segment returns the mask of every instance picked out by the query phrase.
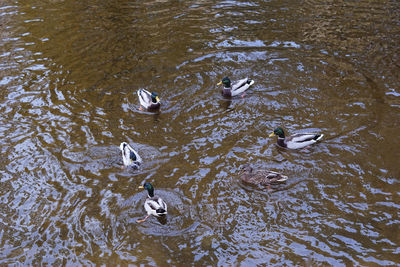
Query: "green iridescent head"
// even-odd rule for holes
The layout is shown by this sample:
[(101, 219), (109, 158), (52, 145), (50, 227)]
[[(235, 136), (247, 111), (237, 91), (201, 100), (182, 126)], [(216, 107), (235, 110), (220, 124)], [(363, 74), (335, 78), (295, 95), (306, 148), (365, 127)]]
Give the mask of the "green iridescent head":
[(225, 88), (226, 87), (231, 87), (231, 82), (229, 78), (228, 77), (224, 77), (218, 84), (218, 85), (223, 84)]
[(269, 135), (269, 137), (272, 137), (276, 135), (280, 137), (281, 138), (285, 138), (285, 135), (283, 129), (280, 127), (279, 127), (275, 129), (274, 132)]
[(160, 100), (157, 93), (156, 92), (152, 92), (151, 95), (152, 101), (153, 103), (157, 103), (159, 100), (160, 102)]
[(148, 191), (148, 195), (151, 197), (155, 196), (154, 195), (154, 188), (151, 183), (147, 182), (146, 182), (142, 185), (144, 186), (139, 186), (139, 188), (144, 189), (146, 189)]

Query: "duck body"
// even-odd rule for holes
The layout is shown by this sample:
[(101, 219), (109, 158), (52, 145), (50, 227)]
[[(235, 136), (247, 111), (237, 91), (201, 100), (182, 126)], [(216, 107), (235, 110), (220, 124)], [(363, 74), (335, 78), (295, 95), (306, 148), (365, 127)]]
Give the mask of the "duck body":
[(161, 105), (160, 100), (157, 93), (153, 92), (151, 93), (148, 91), (144, 89), (139, 89), (137, 93), (138, 95), (139, 101), (141, 106), (147, 110), (150, 111), (159, 109)]
[(167, 214), (167, 206), (165, 202), (159, 197), (158, 196), (154, 196), (152, 197), (148, 197), (145, 202), (144, 205), (144, 207), (148, 215), (149, 214), (158, 217), (159, 217), (163, 216)]
[(120, 148), (122, 155), (123, 162), (124, 166), (129, 167), (136, 169), (142, 164), (142, 160), (138, 153), (128, 144), (126, 142), (123, 142), (120, 144)]
[(139, 188), (143, 189), (143, 188), (147, 190), (148, 191), (148, 195), (144, 203), (144, 207), (147, 213), (147, 215), (144, 219), (138, 220), (136, 221), (140, 223), (145, 221), (148, 217), (152, 215), (156, 217), (161, 217), (166, 215), (167, 213), (167, 205), (164, 200), (160, 199), (162, 198), (154, 194), (154, 188), (151, 183), (146, 182), (143, 186), (139, 186)]
[(275, 184), (285, 182), (288, 178), (288, 177), (280, 173), (274, 171), (262, 169), (258, 170), (254, 170), (249, 164), (247, 164), (241, 167), (240, 175), (240, 178), (243, 183), (254, 185), (258, 185), (267, 186), (271, 184)]
[(324, 135), (323, 134), (309, 133), (299, 133), (286, 137), (282, 128), (279, 127), (274, 130), (275, 131), (268, 136), (272, 137), (276, 135), (278, 136), (277, 143), (279, 146), (290, 149), (300, 149), (316, 143), (320, 140), (321, 140)]
[(254, 80), (252, 80), (248, 78), (241, 79), (234, 83), (232, 83), (228, 77), (224, 77), (218, 84), (219, 85), (223, 84), (225, 86), (222, 90), (222, 94), (225, 96), (229, 97), (233, 97), (239, 95), (247, 90), (250, 86), (254, 84)]

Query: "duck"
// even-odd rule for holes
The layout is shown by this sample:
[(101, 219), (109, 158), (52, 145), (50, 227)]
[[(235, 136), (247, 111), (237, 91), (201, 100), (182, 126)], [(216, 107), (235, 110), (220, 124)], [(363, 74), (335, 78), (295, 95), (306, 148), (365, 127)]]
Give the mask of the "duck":
[(247, 78), (242, 79), (232, 84), (231, 80), (227, 77), (225, 77), (216, 85), (220, 85), (223, 84), (224, 86), (222, 93), (223, 96), (232, 97), (236, 96), (246, 91), (250, 86), (254, 84), (254, 80)]
[(304, 148), (310, 145), (314, 144), (320, 140), (321, 140), (324, 135), (323, 134), (309, 133), (299, 133), (286, 137), (284, 132), (282, 128), (278, 126), (268, 137), (272, 137), (276, 135), (278, 136), (277, 143), (280, 147), (288, 148), (289, 149), (299, 149)]
[(124, 166), (127, 167), (131, 167), (137, 170), (142, 163), (142, 160), (138, 153), (128, 144), (126, 142), (122, 142), (120, 145), (120, 149), (122, 153), (122, 157)]
[(149, 111), (155, 110), (159, 109), (161, 105), (160, 100), (157, 93), (155, 92), (150, 93), (150, 92), (144, 89), (139, 89), (137, 93), (139, 98), (140, 106)]
[(154, 188), (152, 184), (148, 182), (144, 182), (143, 186), (139, 186), (140, 189), (146, 189), (148, 193), (148, 195), (144, 203), (144, 207), (147, 213), (147, 216), (143, 219), (141, 219), (137, 220), (137, 223), (141, 223), (145, 221), (152, 215), (156, 217), (162, 217), (166, 215), (167, 213), (167, 205), (164, 200), (160, 199), (162, 198), (154, 194)]
[(247, 184), (256, 185), (268, 186), (271, 184), (283, 183), (284, 182), (288, 179), (288, 177), (280, 173), (274, 171), (268, 170), (263, 169), (255, 170), (248, 164), (244, 164), (240, 169), (240, 178), (242, 182)]

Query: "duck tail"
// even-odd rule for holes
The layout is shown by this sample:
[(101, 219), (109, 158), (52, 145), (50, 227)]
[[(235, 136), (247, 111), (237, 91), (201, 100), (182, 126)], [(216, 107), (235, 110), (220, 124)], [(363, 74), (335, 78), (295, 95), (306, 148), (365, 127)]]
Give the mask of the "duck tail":
[(250, 79), (248, 79), (247, 82), (247, 84), (252, 85), (254, 84), (254, 80)]
[(287, 180), (289, 178), (287, 176), (283, 175), (276, 181), (281, 182), (283, 182)]
[(162, 208), (158, 208), (156, 211), (157, 214), (161, 215), (165, 215), (166, 214), (166, 210)]
[(319, 141), (321, 139), (323, 139), (321, 138), (325, 135), (321, 134), (318, 134), (314, 136), (316, 137), (312, 138), (316, 141)]

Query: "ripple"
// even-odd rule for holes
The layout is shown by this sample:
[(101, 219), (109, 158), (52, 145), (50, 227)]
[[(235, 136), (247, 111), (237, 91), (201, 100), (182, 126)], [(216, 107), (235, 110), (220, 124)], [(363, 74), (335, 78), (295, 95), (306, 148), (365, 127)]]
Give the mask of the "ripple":
[[(398, 131), (398, 33), (398, 3), (393, 1), (387, 3), (362, 1), (326, 3), (318, 0), (306, 1), (301, 6), (275, 1), (231, 1), (198, 3), (159, 1), (122, 3), (118, 1), (28, 3), (24, 0), (16, 4), (6, 0), (0, 3), (1, 46), (0, 83), (0, 152), (0, 204), (0, 263), (4, 265), (116, 265), (259, 265), (396, 265), (399, 261), (398, 213), (398, 141), (395, 137)], [(289, 176), (287, 183), (269, 190), (243, 186), (237, 178), (238, 167), (244, 163), (280, 171)], [(318, 131), (325, 133), (324, 139), (306, 151), (281, 150), (268, 135), (278, 124), (289, 132)], [(151, 181), (169, 206), (166, 225), (153, 217), (138, 225), (135, 220), (146, 216), (142, 206), (147, 193), (136, 188), (145, 181)], [(256, 81), (243, 98), (223, 99), (216, 84), (225, 75), (235, 80), (249, 76)], [(136, 91), (140, 88), (159, 92), (164, 106), (157, 114), (138, 110)], [(123, 169), (118, 144), (124, 140), (138, 150), (144, 161), (139, 170)]]

